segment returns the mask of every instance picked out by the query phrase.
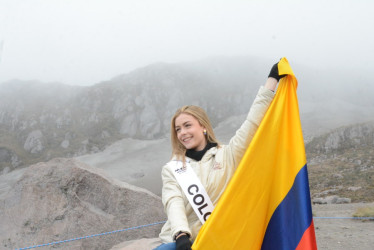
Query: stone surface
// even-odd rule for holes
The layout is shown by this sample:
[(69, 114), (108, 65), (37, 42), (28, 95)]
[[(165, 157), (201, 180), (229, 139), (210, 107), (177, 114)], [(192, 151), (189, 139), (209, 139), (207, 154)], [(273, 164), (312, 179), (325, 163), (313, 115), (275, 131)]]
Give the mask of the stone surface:
[(39, 130), (35, 130), (31, 132), (30, 132), (26, 140), (24, 145), (24, 149), (28, 152), (35, 154), (40, 152), (43, 151), (44, 147), (42, 140), (43, 140), (43, 135), (41, 131)]
[(312, 201), (313, 204), (338, 204), (351, 203), (351, 199), (350, 198), (346, 198), (340, 197), (336, 195), (331, 195), (333, 196), (327, 196), (322, 198), (322, 197), (313, 198)]
[[(318, 249), (344, 250), (349, 249), (355, 249), (359, 250), (364, 249), (373, 249), (374, 241), (374, 221), (366, 221), (354, 219), (337, 219), (340, 217), (351, 217), (359, 208), (368, 207), (373, 207), (374, 203), (351, 203), (349, 204), (338, 204), (314, 205), (313, 208), (314, 219), (314, 223)], [(329, 217), (327, 219), (323, 217)]]
[(111, 250), (149, 250), (153, 249), (161, 244), (162, 244), (159, 238), (153, 238), (149, 239), (145, 238), (142, 238), (142, 239), (130, 241), (123, 242), (119, 244), (112, 247)]
[[(59, 158), (45, 163), (38, 163), (22, 171), (10, 188), (1, 196), (0, 207), (0, 248), (10, 249), (26, 247), (57, 241), (69, 239), (127, 228), (165, 220), (161, 199), (150, 192), (113, 179), (105, 175), (101, 170), (89, 166), (76, 160)], [(147, 238), (158, 237), (162, 224), (144, 228), (60, 244), (54, 245), (54, 248), (69, 249), (109, 249), (114, 245), (121, 242), (141, 238)]]

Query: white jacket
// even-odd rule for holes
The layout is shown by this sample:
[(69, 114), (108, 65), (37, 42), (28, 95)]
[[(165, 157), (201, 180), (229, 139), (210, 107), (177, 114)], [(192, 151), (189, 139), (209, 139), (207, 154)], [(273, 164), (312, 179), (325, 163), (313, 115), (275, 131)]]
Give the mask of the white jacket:
[[(274, 92), (263, 87), (261, 87), (253, 103), (246, 120), (237, 131), (234, 137), (230, 140), (229, 144), (218, 147), (214, 147), (208, 150), (200, 161), (196, 161), (187, 157), (190, 161), (191, 166), (205, 188), (213, 204), (216, 205), (226, 187), (234, 173), (240, 161), (262, 120), (274, 96)], [(191, 240), (195, 239), (202, 225), (176, 180), (169, 166), (165, 165), (162, 170), (162, 178), (163, 182), (162, 195), (162, 200), (168, 219), (163, 227), (159, 236), (163, 243), (172, 242), (175, 235), (180, 231), (186, 232), (191, 235)]]

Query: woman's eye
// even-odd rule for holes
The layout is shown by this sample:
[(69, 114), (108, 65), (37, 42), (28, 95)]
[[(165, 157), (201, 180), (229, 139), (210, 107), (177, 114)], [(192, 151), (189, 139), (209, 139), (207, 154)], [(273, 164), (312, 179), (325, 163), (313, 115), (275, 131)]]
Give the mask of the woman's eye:
[(178, 133), (180, 130), (180, 128), (177, 128), (175, 131)]

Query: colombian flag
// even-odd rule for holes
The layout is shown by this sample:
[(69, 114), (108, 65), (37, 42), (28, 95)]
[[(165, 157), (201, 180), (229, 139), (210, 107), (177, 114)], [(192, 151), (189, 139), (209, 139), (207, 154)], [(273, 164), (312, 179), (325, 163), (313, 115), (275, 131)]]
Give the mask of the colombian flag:
[(298, 107), (296, 91), (298, 83), (286, 58), (282, 58), (278, 65), (279, 75), (288, 74), (280, 80), (276, 95), (251, 143), (241, 161), (233, 177), (212, 214), (201, 229), (192, 247), (195, 250), (221, 249), (225, 250), (266, 249), (317, 249), (311, 208), (310, 195), (305, 151)]

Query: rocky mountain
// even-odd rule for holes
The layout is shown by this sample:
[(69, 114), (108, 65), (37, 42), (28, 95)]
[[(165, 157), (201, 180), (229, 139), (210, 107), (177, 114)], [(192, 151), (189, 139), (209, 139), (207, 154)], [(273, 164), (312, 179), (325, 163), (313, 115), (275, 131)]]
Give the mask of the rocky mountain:
[[(199, 105), (206, 109), (214, 126), (232, 116), (242, 115), (247, 112), (260, 85), (264, 83), (272, 62), (246, 57), (224, 58), (212, 58), (201, 61), (169, 64), (163, 63), (152, 64), (134, 71), (88, 87), (75, 87), (57, 83), (43, 83), (35, 81), (11, 81), (0, 84), (0, 173), (6, 173), (12, 170), (57, 157), (72, 157), (100, 152), (113, 143), (124, 138), (147, 140), (164, 138), (169, 132), (170, 117), (179, 106), (191, 104)], [(374, 104), (371, 97), (367, 97), (373, 88), (363, 76), (350, 75), (339, 78), (338, 74), (330, 77), (331, 72), (314, 72), (309, 68), (299, 65), (293, 65), (295, 72), (299, 72), (299, 89), (300, 111), (306, 139), (311, 139), (315, 134), (320, 134), (338, 126), (365, 121), (374, 113)], [(336, 101), (330, 102), (334, 97)], [(355, 86), (351, 87), (353, 81)]]
[[(6, 82), (0, 85), (0, 172), (3, 168), (7, 172), (19, 167), (61, 156), (68, 157), (101, 151), (106, 146), (122, 138), (151, 139), (164, 137), (169, 129), (169, 121), (172, 114), (178, 107), (188, 104), (195, 104), (204, 107), (211, 115), (213, 123), (221, 120), (228, 115), (241, 113), (247, 109), (259, 85), (262, 80), (257, 73), (259, 66), (253, 66), (253, 61), (246, 59), (238, 62), (226, 63), (211, 61), (196, 63), (166, 64), (162, 63), (151, 65), (117, 77), (109, 81), (87, 87), (74, 87), (56, 83), (52, 84), (33, 81), (29, 82), (13, 81)], [(233, 112), (229, 104), (238, 106)]]
[(310, 182), (311, 193), (314, 198), (333, 196), (345, 197), (350, 198), (352, 202), (370, 201), (374, 201), (374, 122), (342, 127), (334, 130), (321, 136), (315, 138), (306, 145)]
[[(0, 176), (0, 249), (11, 249), (27, 247), (58, 241), (71, 239), (143, 225), (165, 220), (161, 199), (157, 196), (146, 190), (119, 181), (109, 177), (100, 169), (93, 168), (76, 160), (59, 158), (45, 163), (41, 163)], [(108, 235), (53, 245), (53, 248), (64, 249), (109, 249), (113, 246), (123, 241), (136, 239), (144, 237), (158, 237), (162, 224), (136, 230), (126, 231)]]

